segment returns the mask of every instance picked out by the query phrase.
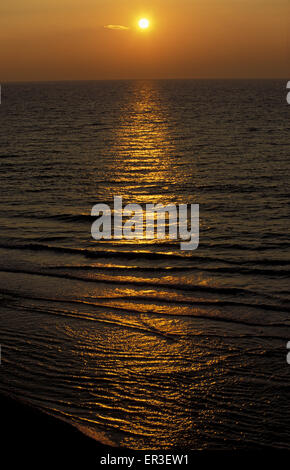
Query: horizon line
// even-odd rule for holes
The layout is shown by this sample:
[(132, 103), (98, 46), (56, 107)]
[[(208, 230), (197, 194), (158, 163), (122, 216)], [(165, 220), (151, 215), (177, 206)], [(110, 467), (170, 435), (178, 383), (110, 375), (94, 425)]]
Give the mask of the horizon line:
[(162, 77), (163, 78), (105, 78), (83, 79), (44, 79), (36, 80), (38, 79), (26, 80), (0, 80), (0, 84), (5, 84), (28, 83), (56, 83), (79, 82), (85, 82), (124, 81), (149, 81), (182, 80), (201, 81), (199, 80), (215, 81), (222, 80), (220, 81), (233, 80), (241, 81), (260, 80), (284, 80), (288, 82), (289, 78), (283, 77), (170, 77), (166, 78)]

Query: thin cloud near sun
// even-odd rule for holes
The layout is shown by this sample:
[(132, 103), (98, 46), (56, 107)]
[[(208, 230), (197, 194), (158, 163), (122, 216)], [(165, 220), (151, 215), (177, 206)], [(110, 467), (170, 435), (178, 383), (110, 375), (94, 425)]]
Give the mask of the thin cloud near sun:
[(107, 29), (111, 30), (122, 31), (129, 30), (130, 28), (126, 26), (120, 25), (105, 25), (104, 28)]
[[(104, 26), (104, 29), (112, 30), (117, 31), (123, 31), (130, 30), (131, 28), (127, 26), (116, 24), (109, 24)], [(136, 21), (136, 26), (138, 25), (141, 30), (145, 30), (149, 28), (150, 26), (150, 21), (146, 18), (142, 18), (138, 20), (138, 24)]]

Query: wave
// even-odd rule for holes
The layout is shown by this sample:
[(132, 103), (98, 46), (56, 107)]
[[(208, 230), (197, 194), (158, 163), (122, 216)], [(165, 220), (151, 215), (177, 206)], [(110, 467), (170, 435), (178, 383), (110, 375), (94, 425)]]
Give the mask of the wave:
[(4, 159), (15, 158), (19, 158), (22, 156), (15, 154), (3, 154), (5, 155), (0, 155), (0, 159)]
[[(95, 307), (93, 312), (86, 311), (51, 309), (48, 304), (44, 306), (34, 304), (27, 306), (18, 304), (17, 308), (32, 310), (39, 313), (56, 316), (59, 315), (69, 318), (106, 323), (116, 324), (136, 330), (147, 330), (158, 336), (163, 336), (167, 339), (171, 340), (178, 336), (177, 334), (167, 334), (154, 327), (145, 328), (126, 322), (123, 316), (118, 319), (98, 317), (98, 310), (112, 312), (119, 314), (129, 313), (138, 314), (143, 314), (161, 317), (170, 317), (174, 316), (183, 317), (187, 317), (215, 321), (224, 322), (232, 324), (281, 328), (289, 328), (290, 324), (285, 323), (282, 319), (262, 318), (261, 319), (257, 311), (258, 316), (247, 316), (239, 309), (244, 308), (256, 308), (260, 310), (267, 310), (276, 311), (269, 305), (262, 305), (260, 306), (252, 304), (217, 301), (218, 302), (203, 301), (197, 302), (193, 301), (181, 302), (173, 301), (169, 303), (172, 308), (161, 312), (157, 308), (159, 303), (156, 304), (156, 309), (149, 309), (140, 311), (137, 304), (133, 302), (129, 304), (120, 305), (110, 304), (110, 301), (120, 301), (123, 297), (115, 298), (111, 298), (95, 297), (90, 300), (70, 299), (59, 299), (16, 293), (8, 289), (2, 289), (0, 294), (15, 298), (55, 304), (73, 305), (77, 305), (85, 307)], [(180, 306), (180, 304), (186, 304), (193, 307), (200, 307), (200, 310), (185, 313), (175, 309), (174, 306)], [(218, 310), (223, 307), (236, 307), (240, 310), (231, 311), (230, 315), (225, 315), (223, 310)], [(149, 298), (135, 296), (134, 300), (141, 302)], [(166, 300), (162, 298), (162, 303), (166, 304)], [(285, 338), (287, 341), (288, 337), (285, 332)], [(215, 307), (214, 312), (211, 307)], [(125, 298), (126, 302), (130, 299)], [(155, 298), (151, 299), (156, 302)]]
[[(223, 295), (230, 295), (234, 297), (237, 295), (259, 296), (260, 294), (249, 289), (233, 287), (208, 286), (196, 284), (184, 284), (176, 282), (170, 283), (161, 281), (157, 282), (156, 279), (149, 279), (137, 278), (133, 279), (125, 276), (122, 278), (123, 276), (108, 278), (101, 276), (96, 276), (93, 278), (88, 278), (79, 276), (75, 276), (67, 273), (41, 272), (30, 270), (7, 268), (8, 269), (1, 268), (0, 272), (46, 277), (65, 279), (74, 281), (94, 283), (100, 283), (118, 285), (150, 286), (161, 287), (173, 291), (196, 292), (200, 292)], [(282, 302), (282, 305), (267, 304), (261, 303), (245, 303), (221, 300), (221, 305), (242, 306), (250, 307), (255, 309), (276, 311), (281, 312), (290, 312), (290, 307), (286, 302)], [(217, 301), (210, 304), (212, 305), (217, 305)], [(267, 297), (277, 298), (268, 294)], [(227, 302), (223, 304), (222, 302)]]
[[(248, 259), (239, 259), (238, 261), (233, 258), (229, 257), (225, 259), (221, 257), (201, 256), (194, 253), (189, 254), (181, 251), (180, 253), (174, 252), (169, 252), (171, 253), (143, 250), (133, 251), (123, 250), (106, 250), (82, 248), (77, 248), (43, 244), (37, 243), (0, 243), (0, 248), (15, 250), (48, 251), (53, 251), (59, 253), (74, 253), (83, 255), (90, 258), (107, 258), (105, 257), (132, 259), (163, 259), (192, 260), (205, 263), (210, 262), (226, 263), (236, 265), (244, 265), (253, 266), (257, 265), (280, 266), (290, 266), (290, 260), (286, 259), (261, 258), (252, 260)], [(138, 247), (142, 247), (142, 245), (138, 243)], [(149, 247), (146, 243), (145, 247)], [(175, 247), (170, 244), (173, 249)], [(159, 248), (163, 246), (162, 245), (157, 247)], [(105, 244), (99, 243), (103, 246)]]
[(61, 214), (47, 215), (39, 214), (35, 215), (31, 214), (30, 213), (29, 218), (44, 219), (62, 221), (69, 222), (73, 222), (88, 223), (86, 222), (93, 223), (91, 222), (96, 219), (95, 218), (89, 214)]
[(158, 266), (154, 265), (150, 266), (145, 265), (139, 266), (113, 266), (104, 264), (100, 266), (84, 265), (78, 265), (50, 266), (49, 269), (67, 269), (73, 271), (94, 271), (103, 270), (113, 272), (113, 273), (122, 271), (126, 272), (127, 271), (131, 273), (143, 271), (164, 273), (173, 272), (196, 271), (203, 271), (212, 273), (231, 274), (259, 275), (263, 276), (267, 275), (275, 277), (287, 277), (290, 273), (290, 269), (282, 269), (276, 270), (266, 269), (244, 268), (239, 266), (227, 267), (204, 267), (206, 266), (199, 267), (195, 265), (173, 266), (174, 265)]

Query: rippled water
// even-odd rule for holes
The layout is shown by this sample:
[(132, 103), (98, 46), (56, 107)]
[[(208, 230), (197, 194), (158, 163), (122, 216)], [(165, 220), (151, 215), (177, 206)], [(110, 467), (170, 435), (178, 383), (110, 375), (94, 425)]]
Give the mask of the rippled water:
[[(0, 293), (2, 358), (0, 389), (69, 420), (94, 434), (96, 439), (136, 449), (168, 448), (175, 446), (187, 449), (220, 449), (270, 447), (289, 448), (289, 411), (288, 396), (290, 367), (286, 362), (286, 344), (290, 337), (289, 310), (289, 108), (285, 103), (285, 83), (281, 81), (177, 81), (173, 80), (31, 84), (7, 84), (2, 87), (0, 169), (1, 216), (0, 257)], [(125, 203), (200, 203), (200, 247), (194, 252), (181, 252), (177, 242), (155, 240), (96, 242), (91, 237), (91, 207), (99, 202), (112, 204), (114, 195), (122, 196)]]

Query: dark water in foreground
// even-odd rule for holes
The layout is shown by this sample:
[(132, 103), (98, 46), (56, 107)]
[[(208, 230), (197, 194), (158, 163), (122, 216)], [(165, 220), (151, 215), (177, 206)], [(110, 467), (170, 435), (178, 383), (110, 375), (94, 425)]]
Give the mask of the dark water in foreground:
[[(0, 257), (0, 305), (2, 357), (0, 389), (89, 429), (97, 439), (136, 449), (169, 448), (173, 446), (194, 449), (223, 449), (259, 447), (289, 448), (289, 395), (290, 369), (286, 362), (286, 344), (290, 337), (289, 267), (289, 111), (285, 99), (285, 83), (280, 81), (123, 81), (106, 82), (37, 84), (11, 84), (2, 86), (0, 169), (1, 216)], [(179, 242), (96, 242), (91, 237), (91, 207), (98, 202), (111, 204), (114, 195), (121, 195), (126, 203), (200, 203), (201, 231), (198, 251), (180, 252)]]

